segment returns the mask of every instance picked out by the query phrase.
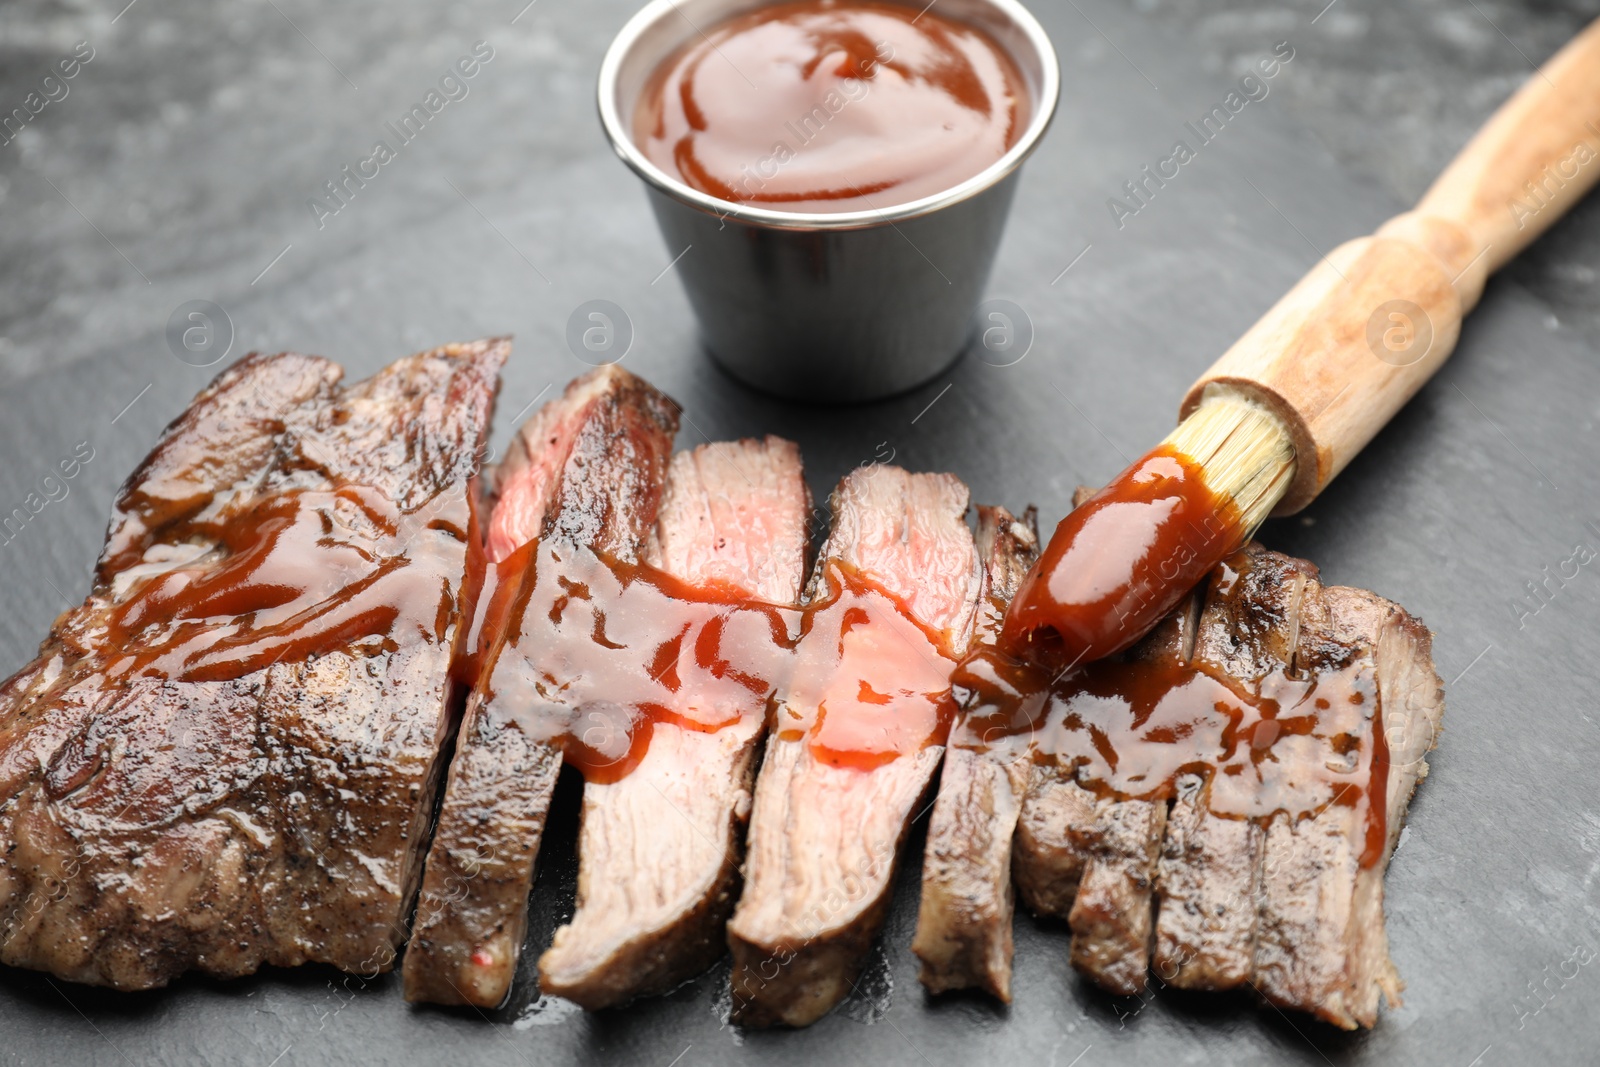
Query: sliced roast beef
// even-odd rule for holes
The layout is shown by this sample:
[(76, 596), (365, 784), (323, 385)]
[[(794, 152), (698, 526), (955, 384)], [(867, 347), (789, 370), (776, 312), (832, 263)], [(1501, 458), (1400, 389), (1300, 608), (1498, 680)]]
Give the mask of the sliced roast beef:
[[(1067, 837), (1082, 863), (1079, 885), (1067, 918), (1072, 931), (1071, 962), (1105, 989), (1130, 996), (1145, 989), (1154, 924), (1153, 899), (1157, 862), (1167, 821), (1166, 798), (1144, 799), (1103, 792), (1095, 800), (1088, 818), (1068, 824)], [(1194, 638), (1193, 608), (1185, 603), (1168, 616), (1142, 641), (1120, 657), (1138, 669), (1159, 670), (1162, 663), (1185, 658)], [(1080, 783), (1088, 776), (1087, 764), (1078, 765)], [(1067, 760), (1058, 755), (1058, 763), (1064, 766)]]
[[(1212, 781), (1202, 778), (1184, 783), (1173, 803), (1160, 865), (1160, 907), (1152, 969), (1163, 982), (1180, 988), (1225, 990), (1243, 984), (1252, 974), (1263, 828), (1258, 821), (1215, 815), (1211, 810)], [(1301, 604), (1316, 570), (1302, 561), (1274, 553), (1252, 551), (1250, 566), (1232, 572), (1235, 580), (1208, 584), (1191, 658), (1251, 687), (1291, 662), (1298, 634)]]
[[(1027, 785), (1022, 795), (1012, 856), (1012, 875), (1022, 902), (1033, 914), (1066, 920), (1072, 908), (1088, 859), (1078, 840), (1094, 826), (1096, 796), (1077, 782), (1077, 766), (1073, 760), (1059, 760), (1031, 751)], [(1074, 508), (1090, 498), (1095, 490), (1080, 485), (1073, 497)], [(1036, 740), (1036, 730), (1030, 730), (1029, 741)], [(1048, 715), (1044, 716), (1044, 727), (1049, 728)]]
[(1073, 907), (1087, 860), (1078, 839), (1094, 825), (1096, 797), (1078, 782), (1076, 764), (1040, 758), (1028, 769), (1029, 778), (1021, 802), (1012, 860), (1012, 876), (1023, 904), (1035, 914), (1065, 920)]
[[(1033, 759), (1024, 722), (1032, 719), (1046, 695), (1039, 691), (1031, 707), (996, 709), (966, 706), (951, 731), (925, 847), (921, 900), (913, 950), (922, 961), (921, 982), (934, 993), (975, 986), (1010, 1002), (1013, 903), (1011, 881), (1012, 842)], [(997, 635), (1006, 605), (1036, 556), (1039, 542), (1032, 508), (1019, 520), (1002, 508), (978, 508), (977, 548), (985, 565), (986, 595), (979, 636)], [(998, 712), (1024, 721), (991, 722)]]
[(653, 538), (646, 548), (646, 562), (697, 587), (717, 587), (772, 604), (798, 604), (804, 579), (811, 495), (804, 481), (799, 447), (783, 438), (771, 437), (712, 443), (675, 455), (669, 470), (667, 486)]
[(891, 466), (868, 466), (846, 475), (832, 497), (833, 526), (811, 582), (811, 597), (792, 677), (780, 696), (755, 794), (743, 894), (727, 930), (733, 957), (734, 1018), (745, 1026), (808, 1025), (849, 993), (885, 914), (900, 844), (940, 761), (951, 703), (948, 674), (970, 638), (982, 590), (982, 568), (966, 522), (967, 489), (951, 475), (911, 474)]
[(1435, 742), (1443, 711), (1442, 685), (1431, 663), (1431, 635), (1425, 626), (1392, 603), (1363, 590), (1321, 586), (1313, 570), (1300, 610), (1292, 667), (1301, 674), (1353, 670), (1372, 680), (1376, 708), (1336, 700), (1323, 717), (1362, 750), (1374, 750), (1373, 763), (1384, 791), (1371, 801), (1378, 809), (1375, 823), (1365, 807), (1334, 803), (1313, 817), (1296, 822), (1279, 815), (1265, 827), (1253, 986), (1272, 1003), (1311, 1012), (1346, 1030), (1375, 1025), (1380, 996), (1397, 1005), (1402, 984), (1389, 956), (1383, 910), (1383, 877), (1416, 782), (1427, 772), (1424, 756)]
[[(1273, 1003), (1310, 1012), (1344, 1028), (1374, 1025), (1380, 994), (1396, 1003), (1400, 984), (1387, 952), (1382, 911), (1383, 873), (1443, 714), (1427, 628), (1390, 602), (1360, 590), (1324, 587), (1312, 565), (1251, 545), (1213, 573), (1201, 591), (1128, 652), (1047, 682), (1047, 674), (988, 650), (963, 664), (956, 678), (975, 679), (978, 695), (1008, 708), (999, 744), (979, 739), (1000, 720), (980, 701), (955, 731), (942, 791), (970, 798), (960, 832), (998, 852), (993, 827), (1011, 819), (1007, 792), (1026, 775), (1011, 848), (1012, 877), (1024, 902), (1035, 911), (1067, 919), (1073, 931), (1072, 962), (1095, 982), (1118, 994), (1143, 990), (1151, 969), (1162, 983), (1197, 990), (1250, 985)], [(919, 928), (924, 981), (933, 990), (975, 985), (1005, 999), (1009, 988), (1008, 933), (996, 907), (994, 866), (970, 859), (960, 879), (949, 873), (951, 850), (936, 830), (930, 834), (929, 873), (940, 877), (933, 899), (974, 917), (965, 935)], [(967, 746), (988, 758), (989, 775), (974, 783)], [(945, 902), (944, 882), (955, 886), (955, 906)]]
[(1262, 827), (1254, 821), (1216, 815), (1209, 809), (1210, 781), (1196, 774), (1182, 779), (1167, 819), (1158, 872), (1159, 908), (1152, 970), (1162, 982), (1179, 988), (1221, 990), (1237, 987), (1250, 978), (1253, 961), (1256, 906), (1259, 891)]
[[(615, 1005), (642, 994), (663, 991), (706, 968), (726, 951), (724, 928), (737, 894), (739, 867), (759, 744), (766, 732), (766, 694), (727, 724), (712, 730), (678, 722), (656, 721), (642, 758), (627, 774), (613, 781), (590, 780), (584, 784), (576, 913), (540, 960), (541, 989), (592, 1009)], [(772, 438), (705, 445), (674, 456), (647, 563), (691, 585), (781, 605), (798, 606), (803, 582), (810, 503), (796, 445)], [(713, 694), (679, 690), (684, 702), (714, 700)]]
[(0, 960), (123, 990), (161, 986), (188, 969), (225, 977), (312, 960), (371, 974), (390, 967), (413, 895), (450, 715), (450, 662), (473, 595), (475, 474), (507, 341), (448, 346), (399, 361), (366, 381), (341, 389), (339, 366), (307, 355), (249, 356), (220, 375), (168, 429), (119, 494), (92, 590), (83, 605), (61, 616), (34, 662), (0, 689)]
[[(1073, 963), (1106, 989), (1123, 994), (1143, 988), (1154, 906), (1153, 972), (1167, 985), (1219, 990), (1247, 984), (1280, 1007), (1303, 1010), (1345, 1028), (1374, 1025), (1380, 994), (1397, 1003), (1400, 983), (1388, 955), (1382, 908), (1383, 873), (1443, 712), (1427, 629), (1395, 605), (1364, 591), (1323, 586), (1313, 565), (1250, 545), (1209, 576), (1192, 634), (1183, 609), (1101, 674), (1136, 686), (1147, 671), (1217, 684), (1128, 705), (1149, 719), (1121, 738), (1117, 762), (1096, 764), (1096, 748), (1047, 737), (1059, 782), (1067, 759), (1075, 763), (1077, 785), (1096, 794), (1092, 817), (1055, 829), (1081, 858), (1082, 875), (1070, 913)], [(1149, 743), (1175, 753), (1151, 764), (1172, 771), (1169, 786), (1129, 771)]]
[(521, 428), (496, 476), (487, 544), (494, 571), (479, 631), (478, 675), (456, 743), (403, 969), (407, 1000), (494, 1007), (505, 998), (515, 973), (526, 929), (527, 902), (550, 800), (563, 759), (561, 737), (542, 731), (528, 680), (541, 650), (518, 646), (519, 615), (535, 588), (533, 556), (538, 544), (567, 546), (625, 561), (637, 560), (655, 525), (677, 420), (677, 406), (647, 383), (611, 364), (578, 379)]

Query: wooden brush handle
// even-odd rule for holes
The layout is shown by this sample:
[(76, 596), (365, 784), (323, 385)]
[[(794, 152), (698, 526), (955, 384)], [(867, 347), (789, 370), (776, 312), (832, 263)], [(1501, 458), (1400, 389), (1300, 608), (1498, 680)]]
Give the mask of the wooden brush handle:
[(1289, 514), (1306, 506), (1415, 393), (1453, 351), (1463, 317), (1478, 301), (1488, 274), (1504, 265), (1578, 201), (1600, 179), (1600, 23), (1598, 19), (1547, 63), (1504, 104), (1441, 175), (1414, 210), (1390, 220), (1373, 235), (1345, 243), (1323, 259), (1189, 389), (1179, 415), (1187, 419), (1209, 387), (1235, 390), (1260, 400), (1283, 419), (1296, 449), (1297, 473), (1273, 514)]

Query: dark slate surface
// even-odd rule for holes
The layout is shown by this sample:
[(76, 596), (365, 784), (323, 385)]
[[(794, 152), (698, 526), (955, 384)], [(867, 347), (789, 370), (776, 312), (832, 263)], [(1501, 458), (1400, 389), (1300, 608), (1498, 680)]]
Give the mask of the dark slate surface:
[[(1597, 11), (1593, 1), (1522, 8), (1492, 1), (1240, 3), (1222, 12), (1199, 0), (1039, 3), (1065, 64), (1062, 114), (1025, 177), (991, 290), (1029, 312), (1035, 341), (1022, 362), (999, 368), (972, 357), (912, 396), (857, 409), (800, 408), (747, 393), (706, 364), (639, 188), (602, 142), (590, 103), (594, 70), (631, 0), (502, 0), (465, 3), (145, 0), (14, 0), (0, 8), (0, 108), (16, 106), (53, 60), (88, 39), (96, 56), (0, 159), (0, 512), (21, 503), (59, 459), (86, 441), (95, 457), (0, 555), (8, 611), (0, 619), (0, 671), (23, 664), (55, 612), (82, 595), (115, 485), (211, 373), (176, 360), (163, 336), (169, 314), (190, 299), (219, 303), (233, 322), (232, 350), (297, 348), (338, 357), (358, 376), (403, 353), (443, 341), (514, 331), (496, 439), (543, 389), (584, 369), (563, 343), (567, 316), (582, 301), (607, 298), (626, 308), (637, 335), (627, 361), (685, 403), (684, 443), (771, 430), (801, 441), (818, 494), (853, 464), (876, 457), (962, 475), (980, 500), (1038, 505), (1053, 524), (1077, 483), (1102, 481), (1164, 432), (1187, 383), (1326, 250), (1404, 208), (1503, 95)], [(8, 1063), (640, 1063), (814, 1062), (1107, 1064), (1594, 1063), (1600, 984), (1600, 866), (1595, 645), (1600, 629), (1600, 561), (1568, 567), (1578, 545), (1600, 549), (1595, 422), (1600, 413), (1600, 200), (1592, 199), (1489, 289), (1454, 360), (1309, 512), (1263, 530), (1268, 545), (1316, 560), (1329, 580), (1366, 586), (1403, 603), (1434, 626), (1449, 703), (1445, 732), (1388, 881), (1391, 942), (1409, 994), (1370, 1034), (1347, 1035), (1241, 1001), (1158, 992), (1148, 1001), (1104, 997), (1071, 974), (1062, 930), (1019, 920), (1015, 1005), (923, 996), (909, 951), (919, 840), (863, 995), (804, 1033), (742, 1034), (723, 1026), (725, 968), (658, 1000), (595, 1017), (520, 994), (496, 1017), (406, 1008), (392, 978), (365, 984), (314, 968), (122, 997), (0, 969), (0, 1057)], [(1116, 229), (1104, 201), (1226, 92), (1243, 67), (1286, 38), (1296, 58), (1150, 205)], [(470, 89), (320, 231), (305, 203), (480, 39), (496, 52)], [(571, 823), (554, 835), (535, 898), (534, 948), (572, 906)]]

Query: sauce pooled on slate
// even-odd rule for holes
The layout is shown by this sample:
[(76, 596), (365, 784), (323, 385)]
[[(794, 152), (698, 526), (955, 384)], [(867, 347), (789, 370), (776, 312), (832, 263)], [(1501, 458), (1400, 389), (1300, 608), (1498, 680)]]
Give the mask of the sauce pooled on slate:
[(633, 115), (634, 141), (649, 160), (692, 187), (723, 200), (793, 212), (845, 212), (886, 208), (942, 192), (982, 172), (1015, 145), (1028, 121), (1029, 99), (1015, 63), (997, 43), (977, 28), (947, 19), (935, 10), (874, 0), (792, 0), (734, 16), (698, 35), (659, 65), (649, 78)]

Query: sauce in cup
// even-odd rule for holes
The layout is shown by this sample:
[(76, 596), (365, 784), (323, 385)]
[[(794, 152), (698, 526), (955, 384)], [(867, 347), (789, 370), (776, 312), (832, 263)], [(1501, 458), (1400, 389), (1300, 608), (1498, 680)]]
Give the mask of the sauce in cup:
[(924, 9), (873, 0), (792, 0), (734, 16), (708, 29), (664, 60), (648, 79), (633, 118), (634, 142), (649, 160), (693, 188), (725, 201), (801, 213), (873, 210), (905, 203), (949, 189), (987, 169), (1015, 145), (1029, 122), (1029, 97), (1016, 64), (1000, 45), (979, 29)]

